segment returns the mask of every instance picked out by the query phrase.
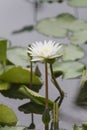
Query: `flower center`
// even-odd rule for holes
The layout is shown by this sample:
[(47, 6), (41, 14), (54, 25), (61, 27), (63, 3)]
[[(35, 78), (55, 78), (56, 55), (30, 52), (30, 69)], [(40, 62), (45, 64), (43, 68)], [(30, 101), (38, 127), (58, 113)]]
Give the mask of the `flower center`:
[(45, 48), (40, 51), (43, 53), (47, 52), (48, 54), (49, 50), (50, 49)]

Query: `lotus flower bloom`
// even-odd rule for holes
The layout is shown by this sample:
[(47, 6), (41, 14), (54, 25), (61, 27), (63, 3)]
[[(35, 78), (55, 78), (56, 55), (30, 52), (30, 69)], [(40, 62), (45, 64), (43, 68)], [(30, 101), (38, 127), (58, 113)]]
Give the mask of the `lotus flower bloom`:
[(28, 47), (28, 54), (32, 57), (32, 61), (40, 61), (51, 60), (61, 56), (63, 54), (59, 53), (62, 51), (60, 51), (62, 46), (61, 44), (57, 43), (54, 41), (49, 40), (51, 41), (46, 42), (48, 41), (46, 41), (42, 42), (44, 43), (40, 42), (35, 41), (37, 42), (30, 44), (32, 45)]

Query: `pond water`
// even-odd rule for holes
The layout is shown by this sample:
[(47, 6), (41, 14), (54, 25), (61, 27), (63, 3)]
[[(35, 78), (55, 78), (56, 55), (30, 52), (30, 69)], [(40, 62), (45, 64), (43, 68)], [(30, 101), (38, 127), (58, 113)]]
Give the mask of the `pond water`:
[[(27, 47), (28, 45), (29, 44), (35, 41), (43, 40), (46, 39), (46, 40), (51, 39), (48, 37), (44, 36), (40, 34), (35, 31), (16, 34), (13, 35), (12, 32), (26, 26), (34, 24), (34, 8), (32, 5), (32, 4), (25, 0), (0, 0), (0, 37), (6, 38), (10, 40), (11, 40), (13, 46), (15, 45), (19, 46), (19, 45)], [(62, 80), (60, 77), (59, 82), (59, 83), (63, 90), (65, 91), (66, 95), (60, 110), (60, 128), (64, 128), (67, 130), (72, 130), (73, 128), (74, 123), (75, 123), (79, 125), (83, 122), (86, 122), (87, 120), (87, 110), (77, 106), (74, 104), (75, 98), (79, 90), (80, 86), (80, 79), (72, 79), (68, 80), (64, 79)], [(70, 7), (64, 2), (63, 4), (56, 4), (58, 3), (50, 4), (51, 5), (44, 3), (42, 6), (41, 4), (42, 8), (39, 8), (38, 13), (38, 20), (43, 18), (48, 17), (55, 16), (61, 13), (68, 12), (74, 15), (76, 15), (74, 8)], [(31, 122), (31, 117), (29, 114), (25, 114), (21, 112), (19, 112), (17, 108), (24, 103), (28, 102), (28, 100), (15, 100), (3, 97), (0, 93), (0, 103), (7, 105), (13, 109), (17, 115), (19, 120), (18, 122), (18, 126), (19, 125), (29, 126)], [(42, 122), (41, 121), (41, 116), (39, 115), (34, 115), (34, 121), (36, 125), (36, 129), (39, 130), (44, 130), (44, 127)], [(58, 95), (56, 90), (49, 80), (50, 87), (49, 88), (49, 96), (53, 101), (57, 95)], [(87, 19), (87, 9), (85, 8), (78, 8), (79, 16), (79, 18), (83, 19)], [(64, 42), (68, 42), (67, 38), (61, 39), (59, 39), (51, 38), (57, 41)], [(44, 95), (44, 85), (43, 87), (40, 91), (40, 94)], [(43, 65), (40, 65), (41, 70), (44, 70)], [(87, 48), (85, 45), (84, 47), (86, 52)], [(86, 58), (85, 58), (81, 61), (86, 61)]]

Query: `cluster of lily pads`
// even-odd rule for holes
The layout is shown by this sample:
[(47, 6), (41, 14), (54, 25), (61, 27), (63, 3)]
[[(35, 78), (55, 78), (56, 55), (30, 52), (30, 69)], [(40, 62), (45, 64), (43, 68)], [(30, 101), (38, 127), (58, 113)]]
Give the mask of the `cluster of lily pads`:
[[(17, 99), (29, 99), (28, 103), (24, 104), (18, 108), (19, 110), (27, 114), (33, 113), (38, 114), (42, 114), (45, 108), (45, 97), (40, 95), (38, 91), (42, 88), (43, 82), (41, 78), (41, 73), (39, 67), (35, 63), (33, 64), (32, 83), (32, 90), (31, 87), (30, 81), (31, 73), (30, 64), (30, 60), (27, 54), (27, 47), (16, 46), (12, 46), (10, 45), (10, 41), (5, 39), (0, 39), (0, 93), (6, 97)], [(63, 44), (63, 55), (61, 59), (61, 62), (56, 61), (53, 65), (53, 70), (56, 78), (60, 76), (67, 79), (72, 78), (76, 78), (81, 76), (86, 66), (84, 63), (81, 63), (81, 59), (85, 56), (85, 52), (84, 51), (81, 47), (80, 45), (87, 42), (87, 21), (81, 20), (72, 15), (67, 13), (64, 13), (52, 18), (46, 18), (42, 20), (38, 21), (34, 27), (32, 26), (31, 30), (34, 29), (38, 32), (47, 36), (53, 37), (60, 38), (68, 37), (68, 39), (71, 44)], [(16, 126), (18, 120), (17, 117), (11, 108), (10, 108), (4, 104), (0, 104), (0, 130), (23, 130), (26, 128), (21, 126)], [(75, 7), (87, 7), (87, 3), (86, 0), (67, 0), (68, 5)], [(48, 102), (49, 103), (49, 107), (50, 111), (53, 110), (53, 103), (54, 103), (50, 98)], [(76, 124), (73, 129), (76, 130), (82, 130), (84, 126), (84, 130), (87, 128), (86, 125), (81, 127), (77, 127)], [(54, 2), (54, 0), (38, 0), (41, 2)], [(62, 2), (65, 0), (58, 0), (58, 2)]]
[[(45, 98), (39, 94), (38, 93), (41, 88), (43, 84), (43, 82), (41, 78), (41, 73), (38, 66), (35, 64), (33, 65), (34, 69), (32, 76), (32, 89), (31, 91), (30, 78), (31, 74), (30, 67), (30, 60), (27, 54), (27, 48), (19, 46), (11, 46), (9, 40), (1, 39), (0, 42), (0, 90), (1, 94), (7, 97), (17, 99), (30, 99), (28, 103), (24, 104), (18, 108), (21, 112), (22, 111), (27, 114), (31, 113), (42, 114), (44, 110), (45, 106)], [(53, 66), (54, 70), (55, 76), (58, 77), (61, 75), (65, 78), (75, 78), (82, 75), (82, 73), (85, 67), (85, 65), (75, 60), (82, 58), (84, 55), (84, 51), (79, 47), (73, 45), (67, 46), (69, 45), (64, 45), (63, 48), (63, 53), (62, 62), (58, 62), (56, 61)], [(7, 125), (10, 126), (16, 125), (17, 121), (18, 121), (17, 117), (11, 108), (10, 108), (4, 104), (0, 104), (0, 125), (3, 126)], [(49, 100), (49, 110), (52, 110), (53, 108), (53, 102), (50, 98)], [(74, 55), (70, 55), (70, 50), (73, 51)], [(2, 129), (2, 130), (6, 128), (1, 127)], [(10, 117), (8, 116), (11, 115)], [(5, 116), (6, 118), (3, 117)]]
[(87, 7), (87, 1), (85, 0), (81, 1), (83, 0), (36, 0), (39, 2), (47, 2), (51, 3), (56, 2), (62, 3), (62, 2), (66, 1), (66, 2), (69, 6), (76, 7)]

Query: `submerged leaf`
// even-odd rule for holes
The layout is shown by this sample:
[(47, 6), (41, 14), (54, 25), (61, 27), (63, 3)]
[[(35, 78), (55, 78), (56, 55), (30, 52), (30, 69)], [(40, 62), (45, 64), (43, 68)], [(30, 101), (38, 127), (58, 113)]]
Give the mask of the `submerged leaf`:
[[(10, 125), (8, 126), (12, 125), (16, 125), (17, 121), (17, 118), (15, 114), (12, 109), (2, 104), (0, 104), (0, 125), (4, 126), (5, 125)], [(0, 129), (1, 130), (1, 127)]]
[(22, 111), (27, 114), (33, 113), (38, 114), (42, 114), (45, 108), (45, 106), (38, 104), (34, 102), (30, 102), (28, 103), (27, 103), (19, 107), (19, 110)]

